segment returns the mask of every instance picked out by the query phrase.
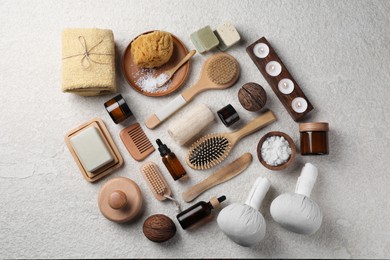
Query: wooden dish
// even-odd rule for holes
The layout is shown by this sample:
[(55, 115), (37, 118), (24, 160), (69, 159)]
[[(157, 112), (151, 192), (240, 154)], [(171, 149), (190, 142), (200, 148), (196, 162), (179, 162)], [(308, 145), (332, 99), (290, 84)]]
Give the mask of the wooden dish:
[[(134, 64), (131, 53), (131, 46), (132, 42), (140, 36), (146, 34), (153, 32), (154, 31), (149, 31), (144, 33), (137, 36), (130, 42), (125, 50), (122, 61), (122, 70), (125, 77), (129, 85), (137, 91), (142, 94), (147, 96), (151, 96), (155, 97), (168, 95), (178, 89), (184, 82), (188, 74), (190, 66), (190, 60), (179, 69), (176, 72), (171, 79), (171, 81), (169, 84), (169, 88), (165, 90), (153, 93), (142, 90), (140, 86), (136, 83), (138, 79), (145, 75), (144, 71), (148, 69), (143, 69)], [(155, 75), (158, 75), (163, 72), (172, 68), (182, 60), (188, 53), (188, 51), (182, 42), (175, 36), (171, 33), (173, 40), (173, 45), (174, 47), (172, 56), (168, 62), (160, 67), (151, 69), (155, 71)]]
[[(70, 131), (66, 134), (64, 138), (67, 145), (74, 159), (85, 179), (89, 182), (94, 182), (111, 173), (122, 166), (124, 161), (108, 130), (103, 121), (99, 118), (94, 118), (89, 121)], [(96, 127), (104, 142), (110, 151), (111, 155), (115, 158), (112, 162), (105, 165), (100, 168), (95, 172), (91, 173), (84, 167), (79, 157), (71, 142), (71, 138), (76, 134), (84, 130), (89, 127)]]
[[(290, 136), (282, 132), (276, 131), (271, 131), (264, 135), (260, 140), (257, 147), (257, 155), (259, 160), (263, 166), (271, 170), (282, 170), (287, 168), (295, 158), (296, 150), (295, 144)], [(263, 144), (263, 143), (267, 138), (272, 136), (281, 136), (285, 138), (289, 144), (289, 145), (291, 149), (291, 153), (289, 159), (284, 163), (280, 165), (274, 166), (268, 165), (263, 159), (261, 153), (261, 148)]]

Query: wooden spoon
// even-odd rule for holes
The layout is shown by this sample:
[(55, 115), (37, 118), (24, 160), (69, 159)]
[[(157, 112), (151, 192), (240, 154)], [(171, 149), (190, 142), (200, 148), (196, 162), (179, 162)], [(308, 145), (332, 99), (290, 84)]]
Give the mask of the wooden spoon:
[(177, 65), (172, 68), (161, 73), (157, 78), (158, 79), (162, 78), (160, 79), (162, 80), (158, 80), (157, 88), (159, 88), (165, 85), (168, 80), (171, 79), (175, 72), (191, 58), (196, 52), (196, 50), (191, 50)]

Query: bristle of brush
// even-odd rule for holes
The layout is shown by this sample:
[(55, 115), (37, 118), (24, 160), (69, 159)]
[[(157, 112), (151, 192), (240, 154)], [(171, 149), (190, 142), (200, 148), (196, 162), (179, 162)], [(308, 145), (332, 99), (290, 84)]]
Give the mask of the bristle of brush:
[(156, 170), (152, 165), (148, 165), (144, 170), (145, 170), (145, 175), (152, 186), (156, 194), (163, 195), (166, 189), (165, 183), (162, 180)]
[(221, 85), (227, 84), (234, 80), (239, 72), (239, 67), (237, 62), (233, 57), (229, 56), (222, 55), (210, 61), (210, 63), (207, 69), (207, 74), (210, 80), (215, 83)]
[(142, 174), (147, 182), (149, 187), (151, 190), (154, 196), (159, 200), (164, 200), (167, 198), (163, 196), (166, 195), (170, 195), (170, 190), (165, 181), (161, 173), (157, 167), (157, 165), (152, 162), (149, 162), (144, 164), (141, 168)]
[(230, 151), (231, 145), (229, 141), (224, 137), (216, 135), (209, 135), (200, 139), (192, 145), (188, 154), (187, 160), (192, 168), (202, 170), (208, 169), (222, 162), (226, 157)]

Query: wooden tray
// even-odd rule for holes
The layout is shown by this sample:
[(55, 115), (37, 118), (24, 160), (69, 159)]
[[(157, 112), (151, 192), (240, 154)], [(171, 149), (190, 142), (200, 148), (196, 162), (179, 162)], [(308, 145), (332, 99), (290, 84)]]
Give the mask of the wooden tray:
[[(103, 121), (99, 118), (94, 118), (89, 121), (70, 131), (65, 135), (64, 139), (74, 159), (85, 179), (89, 182), (94, 182), (111, 173), (115, 170), (122, 166), (124, 161), (119, 151), (107, 129)], [(72, 136), (85, 129), (89, 127), (96, 127), (110, 151), (110, 152), (114, 158), (113, 162), (106, 165), (99, 169), (93, 173), (87, 171), (82, 164), (70, 140)]]
[[(159, 92), (147, 92), (142, 90), (140, 86), (136, 83), (138, 79), (147, 74), (142, 72), (146, 70), (139, 67), (133, 63), (131, 52), (131, 45), (134, 40), (141, 35), (149, 33), (154, 31), (149, 31), (139, 35), (130, 42), (125, 50), (122, 61), (122, 67), (123, 73), (129, 85), (137, 91), (143, 95), (155, 97), (168, 95), (176, 90), (181, 87), (185, 80), (188, 74), (190, 66), (190, 61), (183, 65), (173, 76), (169, 84), (169, 88), (163, 91)], [(179, 61), (187, 55), (188, 51), (182, 42), (175, 36), (172, 33), (173, 43), (174, 48), (172, 56), (170, 60), (165, 64), (160, 67), (153, 69), (155, 71), (155, 75), (158, 75), (164, 71), (174, 67)]]

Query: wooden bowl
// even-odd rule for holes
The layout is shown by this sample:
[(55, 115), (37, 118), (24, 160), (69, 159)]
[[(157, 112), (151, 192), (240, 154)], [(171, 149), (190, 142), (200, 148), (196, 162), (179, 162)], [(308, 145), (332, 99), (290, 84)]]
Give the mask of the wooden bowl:
[[(295, 158), (296, 150), (295, 144), (290, 136), (282, 132), (276, 131), (271, 131), (264, 135), (260, 140), (257, 147), (257, 155), (260, 162), (263, 166), (271, 170), (282, 170), (287, 168)], [(268, 165), (263, 159), (261, 153), (261, 148), (263, 144), (263, 143), (267, 138), (272, 136), (280, 136), (284, 137), (287, 142), (288, 142), (291, 149), (291, 153), (289, 159), (284, 163), (280, 165), (274, 166)]]
[[(131, 46), (132, 42), (140, 36), (146, 34), (153, 32), (154, 31), (149, 31), (139, 35), (132, 40), (128, 45), (123, 55), (122, 62), (122, 71), (124, 75), (126, 80), (130, 86), (140, 93), (146, 96), (150, 96), (155, 97), (168, 95), (178, 89), (184, 82), (189, 72), (190, 65), (190, 61), (183, 65), (173, 76), (170, 83), (169, 88), (163, 91), (155, 92), (149, 92), (145, 91), (136, 83), (138, 79), (146, 74), (142, 72), (146, 70), (134, 64), (133, 59), (131, 53)], [(175, 36), (171, 33), (173, 40), (173, 53), (169, 61), (165, 64), (157, 68), (154, 68), (155, 74), (158, 75), (163, 72), (174, 67), (180, 61), (188, 54), (188, 51), (182, 42)]]

